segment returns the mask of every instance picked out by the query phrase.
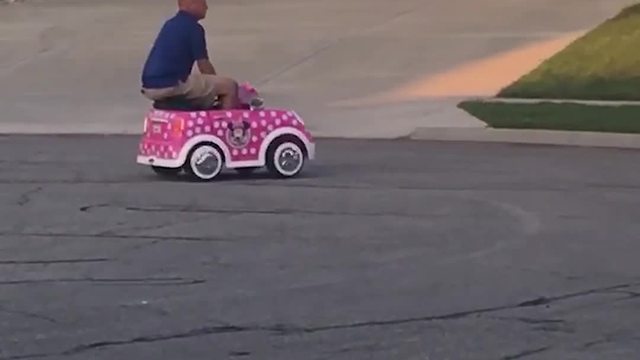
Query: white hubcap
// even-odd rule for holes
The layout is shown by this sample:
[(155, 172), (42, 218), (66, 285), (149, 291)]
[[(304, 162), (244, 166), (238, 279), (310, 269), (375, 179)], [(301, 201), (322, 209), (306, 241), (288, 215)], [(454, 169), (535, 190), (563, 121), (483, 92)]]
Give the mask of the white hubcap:
[(211, 179), (218, 175), (222, 167), (222, 159), (218, 150), (213, 147), (208, 145), (204, 145), (197, 148), (193, 153), (190, 159), (190, 166), (195, 175), (202, 179)]
[(290, 142), (286, 142), (280, 145), (279, 145), (274, 154), (274, 163), (276, 168), (279, 173), (285, 176), (293, 176), (302, 168), (304, 160), (304, 155), (301, 148), (297, 144)]

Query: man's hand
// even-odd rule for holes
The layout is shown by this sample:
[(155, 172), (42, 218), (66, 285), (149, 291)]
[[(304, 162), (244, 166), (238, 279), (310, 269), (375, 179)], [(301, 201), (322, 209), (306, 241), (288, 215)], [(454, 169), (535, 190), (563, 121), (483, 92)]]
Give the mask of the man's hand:
[(197, 65), (200, 72), (200, 73), (205, 74), (217, 75), (217, 74), (213, 65), (208, 59), (202, 59), (197, 61)]

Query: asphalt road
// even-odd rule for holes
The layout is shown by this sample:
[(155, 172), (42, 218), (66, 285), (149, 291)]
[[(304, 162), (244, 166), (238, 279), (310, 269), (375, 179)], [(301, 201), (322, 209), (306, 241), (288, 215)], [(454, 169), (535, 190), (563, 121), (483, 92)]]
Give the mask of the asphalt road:
[(318, 159), (300, 179), (273, 180), (261, 175), (243, 180), (231, 174), (218, 183), (206, 184), (159, 180), (147, 169), (134, 164), (136, 138), (97, 137), (1, 137), (0, 147), (0, 359), (436, 359), (631, 359), (640, 356), (639, 261), (640, 168), (636, 167), (639, 152), (626, 150), (396, 141), (320, 141)]

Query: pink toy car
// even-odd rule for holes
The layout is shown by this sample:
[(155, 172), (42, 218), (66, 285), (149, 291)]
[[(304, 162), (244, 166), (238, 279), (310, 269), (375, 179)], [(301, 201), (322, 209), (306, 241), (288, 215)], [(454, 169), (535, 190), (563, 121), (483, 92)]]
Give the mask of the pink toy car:
[(147, 115), (144, 122), (144, 131), (139, 144), (137, 163), (151, 166), (158, 175), (176, 175), (184, 170), (191, 178), (201, 181), (210, 181), (217, 177), (225, 167), (246, 174), (264, 166), (273, 174), (280, 177), (292, 177), (298, 175), (303, 168), (306, 159), (315, 159), (315, 144), (310, 133), (305, 127), (303, 120), (293, 111), (281, 109), (264, 109), (257, 92), (250, 84), (246, 83), (241, 85), (240, 92), (241, 107), (233, 110), (209, 109), (192, 109), (181, 99), (171, 99), (154, 103), (154, 107)]

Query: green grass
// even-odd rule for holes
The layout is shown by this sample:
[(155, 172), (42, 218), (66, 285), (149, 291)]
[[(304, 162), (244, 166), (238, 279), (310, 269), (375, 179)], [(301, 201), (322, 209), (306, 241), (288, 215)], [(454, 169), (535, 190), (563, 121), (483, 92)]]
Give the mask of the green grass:
[(620, 133), (640, 133), (640, 106), (631, 105), (611, 106), (606, 105), (562, 104), (546, 102), (534, 104), (520, 104), (474, 101), (466, 101), (459, 104), (459, 107), (494, 128), (563, 130)]
[(592, 99), (609, 100), (640, 100), (640, 3), (626, 8), (614, 17), (606, 21), (544, 62), (538, 67), (501, 91), (499, 97)]

